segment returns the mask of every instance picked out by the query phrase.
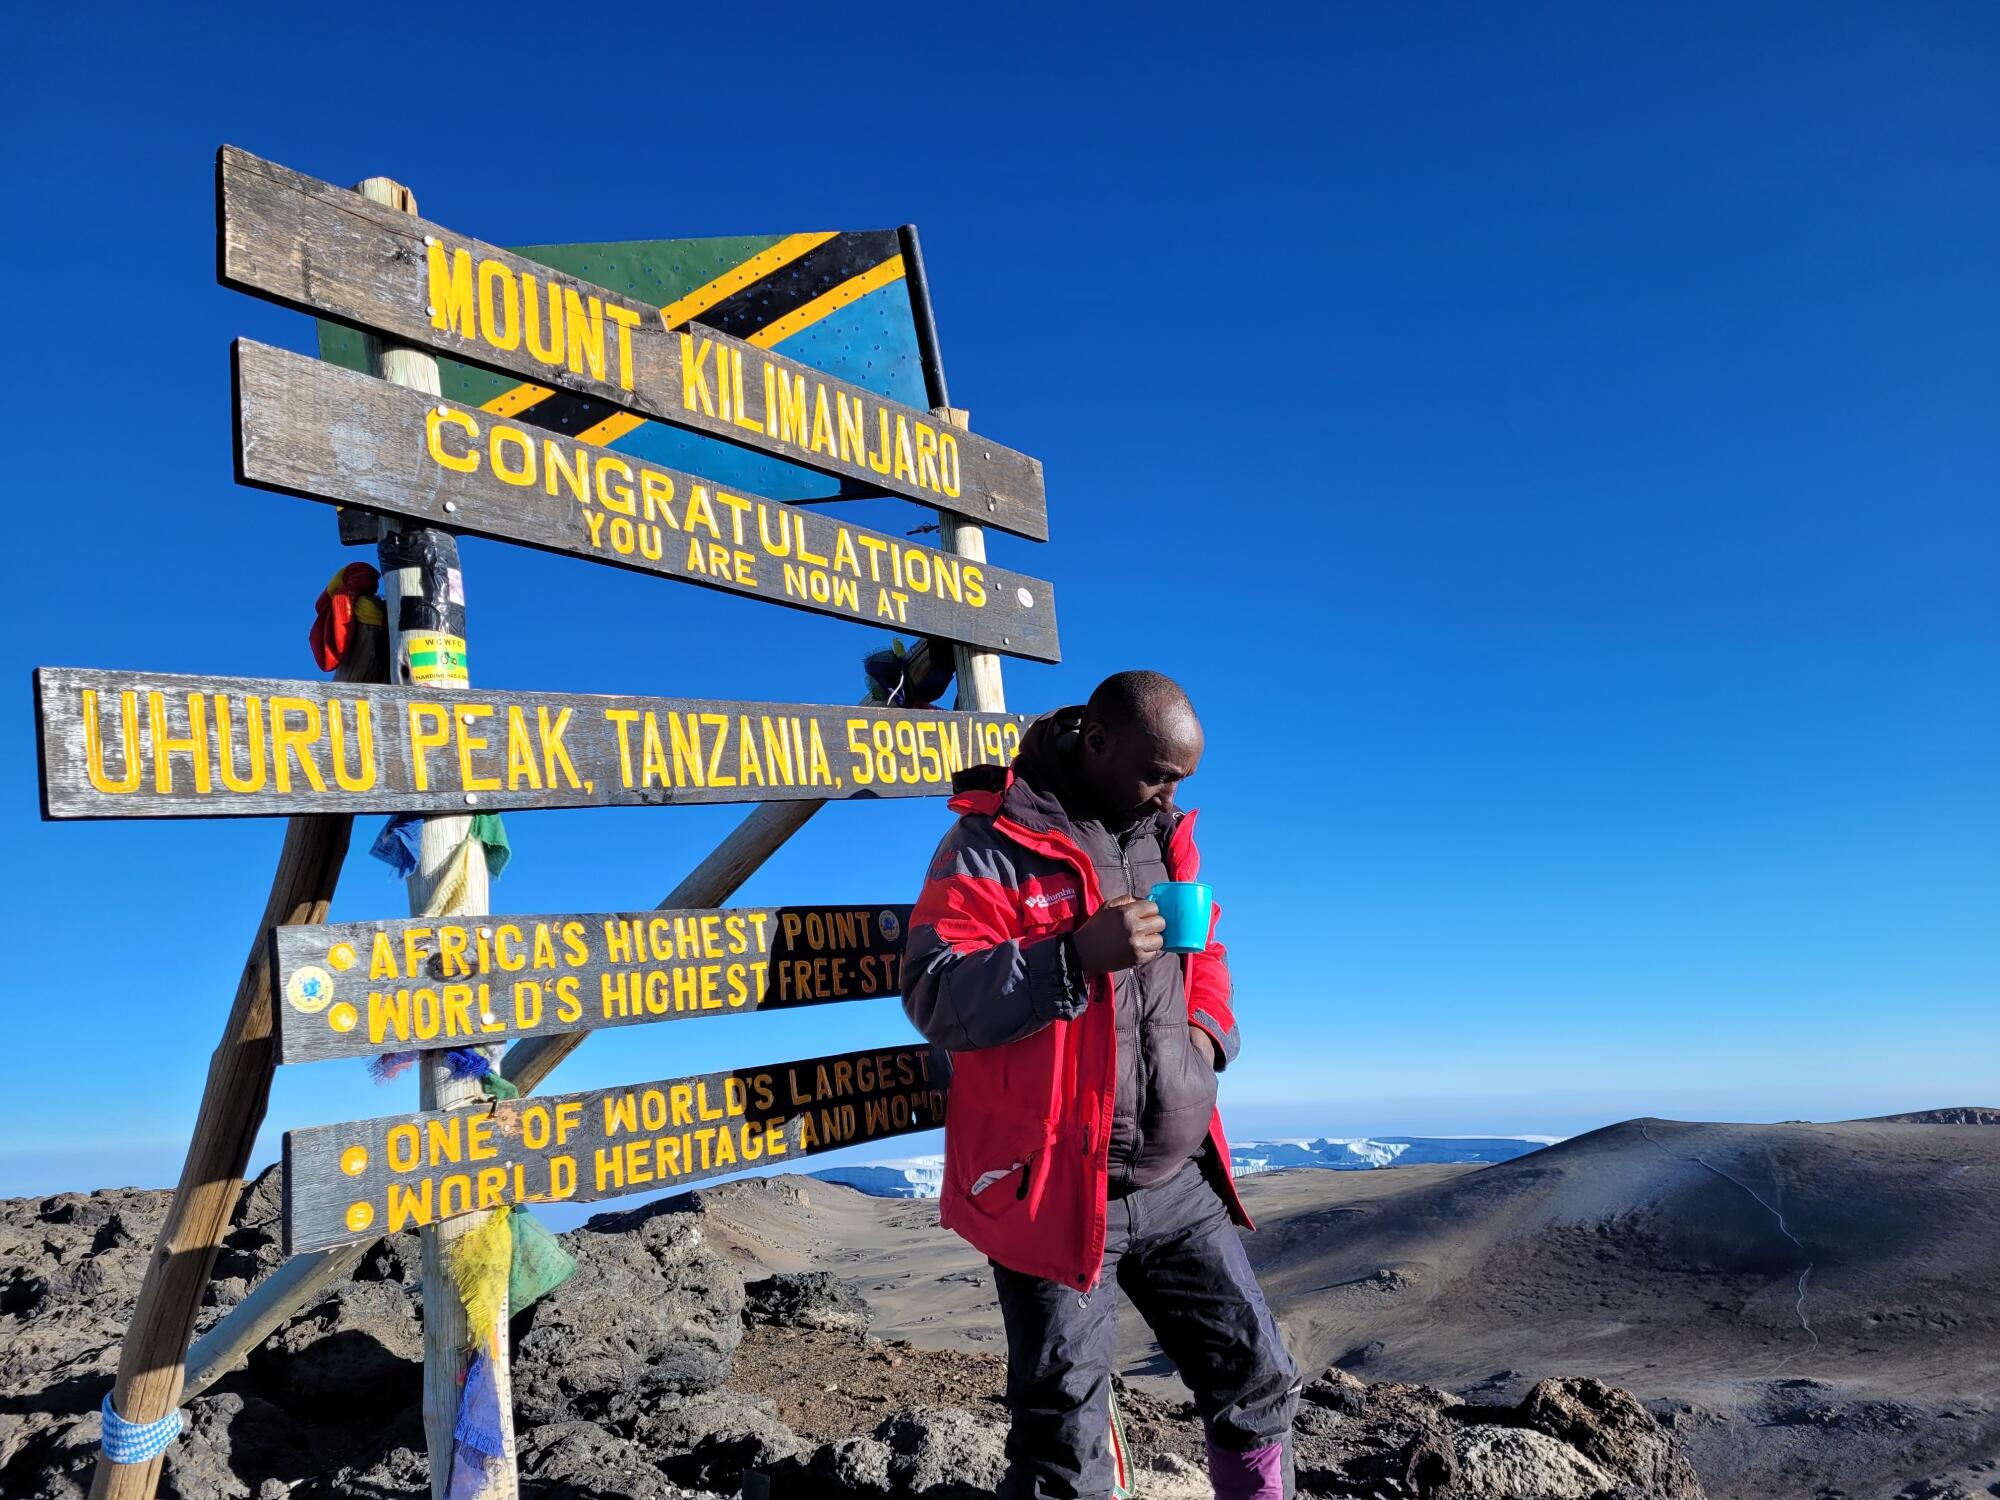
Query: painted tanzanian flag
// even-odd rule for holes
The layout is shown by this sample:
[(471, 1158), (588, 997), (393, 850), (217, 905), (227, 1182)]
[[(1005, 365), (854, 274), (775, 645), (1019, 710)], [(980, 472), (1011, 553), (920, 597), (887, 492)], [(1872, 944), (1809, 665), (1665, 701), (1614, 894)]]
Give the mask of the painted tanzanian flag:
[[(892, 229), (583, 244), (511, 247), (520, 255), (662, 308), (671, 322), (696, 321), (820, 369), (913, 408), (928, 406), (899, 234)], [(592, 399), (440, 359), (443, 394), (453, 400), (684, 470), (729, 487), (780, 500), (824, 499), (851, 492), (841, 481), (716, 439), (625, 414)], [(352, 330), (323, 321), (318, 325), (322, 358), (351, 369), (365, 369), (360, 335)]]

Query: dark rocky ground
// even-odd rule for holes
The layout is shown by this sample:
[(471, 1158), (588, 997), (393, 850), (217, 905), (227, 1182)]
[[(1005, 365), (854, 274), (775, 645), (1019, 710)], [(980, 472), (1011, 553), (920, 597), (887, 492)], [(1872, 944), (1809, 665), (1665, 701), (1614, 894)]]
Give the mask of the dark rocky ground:
[[(516, 1320), (514, 1382), (523, 1493), (542, 1497), (668, 1497), (741, 1491), (751, 1497), (973, 1497), (987, 1495), (1001, 1464), (1000, 1359), (984, 1353), (926, 1349), (868, 1337), (866, 1304), (829, 1276), (745, 1282), (681, 1199), (602, 1217), (564, 1237), (581, 1268), (573, 1280)], [(413, 1240), (387, 1240), (352, 1279), (276, 1333), (241, 1369), (189, 1404), (187, 1432), (171, 1451), (162, 1493), (189, 1500), (415, 1496), (427, 1492), (419, 1418), (421, 1335)], [(1540, 1380), (1517, 1402), (1481, 1404), (1418, 1385), (1362, 1381), (1331, 1368), (1309, 1384), (1298, 1427), (1301, 1491), (1313, 1495), (1435, 1500), (1696, 1500), (1703, 1491), (1670, 1429), (1625, 1392), (1591, 1380)], [(0, 1495), (68, 1500), (85, 1494), (119, 1341), (167, 1194), (114, 1190), (0, 1202)], [(1125, 1398), (1143, 1495), (1163, 1500), (1207, 1494), (1193, 1409), (1134, 1389)], [(211, 1321), (277, 1263), (277, 1182), (270, 1172), (248, 1194), (221, 1258), (204, 1321)]]

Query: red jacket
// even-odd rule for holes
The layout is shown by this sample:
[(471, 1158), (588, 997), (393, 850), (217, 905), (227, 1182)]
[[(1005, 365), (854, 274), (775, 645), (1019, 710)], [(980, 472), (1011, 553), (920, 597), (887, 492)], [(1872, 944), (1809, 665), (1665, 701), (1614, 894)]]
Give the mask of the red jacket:
[[(1032, 829), (1006, 814), (1012, 771), (1001, 789), (962, 792), (948, 804), (961, 820), (942, 843), (912, 916), (903, 973), (905, 1010), (930, 1039), (953, 1050), (940, 1221), (1009, 1269), (1089, 1289), (1099, 1280), (1106, 1232), (1107, 1158), (1118, 1065), (1111, 975), (1090, 976), (1087, 1002), (1078, 1008), (1060, 937), (1100, 908), (1096, 868), (1075, 842), (1059, 831)], [(1189, 1022), (1208, 1033), (1225, 1063), (1238, 1049), (1225, 950), (1212, 938), (1207, 949), (1184, 960)], [(1250, 1226), (1229, 1176), (1229, 1149), (1216, 1111), (1202, 1162), (1238, 1223)], [(1166, 852), (1174, 879), (1196, 879), (1199, 865), (1192, 812), (1178, 819)]]

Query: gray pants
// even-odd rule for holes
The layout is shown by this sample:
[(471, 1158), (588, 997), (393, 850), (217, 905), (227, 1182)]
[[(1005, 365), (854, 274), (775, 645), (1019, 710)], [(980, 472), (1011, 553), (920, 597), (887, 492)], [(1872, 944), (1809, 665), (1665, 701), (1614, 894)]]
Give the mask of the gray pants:
[(1103, 1281), (1092, 1294), (993, 1265), (1009, 1345), (1007, 1395), (1012, 1420), (998, 1500), (1100, 1500), (1113, 1489), (1109, 1443), (1109, 1385), (1115, 1350), (1116, 1303), (1109, 1283), (1114, 1275), (1189, 1388), (1205, 1429), (1217, 1494), (1246, 1499), (1292, 1495), (1290, 1436), (1300, 1382), (1226, 1209), (1192, 1160), (1169, 1182), (1109, 1202)]

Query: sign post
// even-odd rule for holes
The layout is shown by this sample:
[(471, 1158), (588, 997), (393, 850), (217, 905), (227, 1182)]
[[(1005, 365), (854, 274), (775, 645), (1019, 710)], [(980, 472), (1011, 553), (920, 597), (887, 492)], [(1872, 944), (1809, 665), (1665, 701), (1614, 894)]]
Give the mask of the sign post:
[[(238, 479), (341, 506), (378, 541), (388, 628), (364, 624), (334, 683), (41, 668), (35, 679), (45, 818), (291, 817), (266, 919), (214, 1061), (183, 1177), (141, 1290), (108, 1411), (137, 1432), (107, 1433), (106, 1453), (155, 1455), (139, 1463), (99, 1462), (92, 1494), (143, 1500), (155, 1491), (171, 1413), (355, 1261), (381, 1232), (417, 1228), (425, 1273), (424, 1418), (434, 1500), (471, 1479), (482, 1500), (516, 1495), (505, 1302), (458, 1291), (453, 1271), (493, 1264), (494, 1243), (453, 1248), (515, 1207), (656, 1189), (942, 1123), (943, 1085), (924, 1046), (892, 1046), (561, 1096), (526, 1097), (592, 1029), (865, 999), (897, 991), (906, 906), (723, 906), (741, 883), (826, 802), (943, 794), (961, 769), (1011, 762), (1026, 720), (1004, 713), (998, 656), (1059, 659), (1049, 584), (986, 563), (983, 526), (1047, 538), (1040, 462), (972, 434), (948, 399), (915, 229), (879, 234), (891, 279), (909, 274), (928, 412), (774, 352), (789, 315), (743, 339), (597, 285), (418, 219), (410, 190), (381, 177), (346, 192), (225, 146), (217, 158), (220, 280), (361, 330), (367, 375), (240, 342), (235, 355)], [(461, 530), (919, 635), (912, 666), (950, 642), (961, 682), (958, 711), (484, 691), (470, 687)], [(483, 819), (512, 809), (760, 803), (653, 911), (491, 916)], [(280, 1062), (415, 1052), (418, 1112), (287, 1132), (284, 1175), (288, 1261), (203, 1339), (189, 1381), (187, 1340)], [(930, 548), (599, 446), (591, 438), (650, 418), (694, 433), (692, 454), (714, 437), (753, 451), (785, 494), (784, 464), (935, 507), (944, 548)], [(407, 920), (323, 925), (355, 813), (386, 812), (416, 826)], [(614, 412), (578, 436), (520, 426), (497, 399), (477, 408), (442, 400), (438, 356), (533, 380)], [(498, 1407), (498, 1454), (455, 1445), (454, 1432), (476, 1394)]]
[[(487, 1346), (498, 1393), (498, 1421), (507, 1461), (495, 1467), (497, 1483), (484, 1492), (492, 1500), (511, 1500), (517, 1489), (514, 1466), (510, 1369), (503, 1299), (498, 1329), (470, 1329), (447, 1264), (452, 1245), (485, 1222), (485, 1213), (425, 1226), (420, 1235), (425, 1358), (423, 1410), (433, 1500), (444, 1500), (450, 1488), (456, 1422), (470, 1345)], [(449, 530), (391, 524), (378, 543), (378, 564), (384, 583), (391, 684), (421, 686), (447, 693), (468, 689), (465, 595), (456, 538)], [(490, 909), (487, 867), (469, 815), (427, 816), (421, 824), (417, 867), (407, 879), (409, 909), (417, 917), (478, 917)], [(428, 1110), (462, 1110), (485, 1101), (478, 1078), (456, 1075), (442, 1054), (425, 1053), (419, 1062), (419, 1106)], [(386, 380), (435, 398), (441, 391), (436, 358), (424, 351), (369, 338), (370, 362)], [(364, 199), (415, 216), (417, 204), (410, 190), (386, 178), (369, 178), (356, 189)]]

